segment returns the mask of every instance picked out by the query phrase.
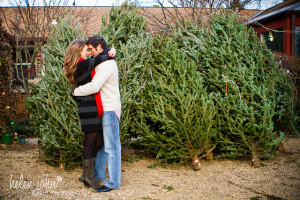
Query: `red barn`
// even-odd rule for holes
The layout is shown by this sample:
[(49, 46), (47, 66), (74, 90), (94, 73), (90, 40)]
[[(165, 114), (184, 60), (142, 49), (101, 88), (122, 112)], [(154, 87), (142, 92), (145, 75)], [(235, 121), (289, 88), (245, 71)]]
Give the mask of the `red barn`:
[(265, 40), (268, 48), (275, 52), (281, 52), (289, 56), (300, 56), (300, 0), (288, 0), (284, 2), (261, 12), (255, 15), (245, 22), (248, 26), (252, 26), (258, 35), (261, 40)]

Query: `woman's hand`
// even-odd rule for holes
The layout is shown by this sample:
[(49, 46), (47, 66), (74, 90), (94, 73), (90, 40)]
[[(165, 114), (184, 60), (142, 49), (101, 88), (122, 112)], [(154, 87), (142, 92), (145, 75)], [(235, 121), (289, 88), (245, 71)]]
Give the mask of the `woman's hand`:
[(111, 48), (108, 53), (109, 57), (115, 57), (116, 53), (116, 49), (115, 48)]

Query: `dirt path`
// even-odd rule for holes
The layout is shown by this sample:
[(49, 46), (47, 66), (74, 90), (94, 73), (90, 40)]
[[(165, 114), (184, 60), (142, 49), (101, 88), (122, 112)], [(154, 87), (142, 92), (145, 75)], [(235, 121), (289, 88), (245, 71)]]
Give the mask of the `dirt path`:
[(81, 168), (69, 171), (61, 171), (42, 162), (37, 162), (37, 158), (39, 151), (38, 147), (20, 146), (1, 146), (0, 149), (0, 200), (9, 199), (51, 200), (49, 199), (62, 200), (66, 199), (75, 200), (98, 199), (128, 199), (132, 200), (145, 199), (173, 200), (177, 199), (184, 200), (190, 199), (201, 200), (210, 199), (215, 200), (222, 199), (239, 199), (258, 200), (262, 199), (275, 200), (287, 199), (294, 200), (300, 199), (300, 139), (294, 138), (285, 143), (286, 153), (278, 155), (273, 159), (263, 162), (264, 166), (260, 168), (252, 168), (249, 161), (218, 160), (208, 161), (202, 161), (202, 170), (195, 172), (190, 167), (182, 166), (164, 168), (160, 167), (150, 168), (146, 167), (154, 162), (154, 160), (148, 159), (141, 159), (132, 163), (122, 161), (122, 188), (108, 193), (98, 193), (91, 189), (86, 189), (78, 180), (81, 173)]

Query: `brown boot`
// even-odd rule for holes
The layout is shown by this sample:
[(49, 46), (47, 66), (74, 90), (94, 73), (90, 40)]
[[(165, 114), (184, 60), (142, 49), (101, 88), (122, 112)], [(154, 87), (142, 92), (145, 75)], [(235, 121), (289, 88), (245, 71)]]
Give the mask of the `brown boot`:
[[(87, 167), (84, 167), (84, 158), (82, 161), (83, 165), (82, 174), (80, 178), (79, 177), (79, 181), (83, 182), (84, 184), (85, 182), (84, 183), (85, 178), (87, 169)], [(87, 184), (85, 184), (85, 185), (86, 185)]]
[(94, 188), (92, 189), (97, 189), (101, 187), (101, 185), (99, 185), (97, 180), (95, 179), (94, 174), (94, 169), (95, 165), (94, 161), (95, 159), (93, 158), (91, 159), (83, 159), (83, 171), (82, 175), (79, 180), (85, 184), (85, 186), (90, 187)]

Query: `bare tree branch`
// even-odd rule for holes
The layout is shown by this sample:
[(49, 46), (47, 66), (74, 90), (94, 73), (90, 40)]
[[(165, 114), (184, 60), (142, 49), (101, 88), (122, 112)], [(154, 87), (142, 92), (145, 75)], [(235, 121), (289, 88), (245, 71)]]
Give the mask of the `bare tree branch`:
[[(218, 13), (219, 8), (224, 8), (231, 9), (235, 11), (240, 12), (248, 5), (255, 3), (260, 4), (262, 0), (166, 0), (172, 7), (164, 7), (165, 0), (154, 0), (155, 3), (159, 5), (163, 17), (160, 18), (161, 15), (156, 15), (152, 13), (147, 9), (141, 8), (144, 16), (148, 18), (148, 23), (154, 24), (161, 29), (168, 29), (170, 26), (170, 21), (174, 22), (183, 20), (186, 18), (191, 18), (195, 20), (200, 24), (203, 20), (207, 20), (210, 15)], [(142, 5), (142, 0), (136, 0), (137, 5)]]

